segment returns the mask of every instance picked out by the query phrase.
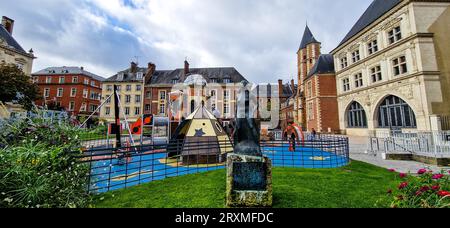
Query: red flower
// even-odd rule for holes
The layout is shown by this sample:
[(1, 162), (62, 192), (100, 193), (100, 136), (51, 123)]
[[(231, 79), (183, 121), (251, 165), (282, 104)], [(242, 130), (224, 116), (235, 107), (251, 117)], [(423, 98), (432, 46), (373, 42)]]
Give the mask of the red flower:
[(442, 197), (450, 196), (450, 192), (446, 191), (439, 191), (437, 194)]
[(417, 191), (415, 195), (418, 196), (422, 195), (423, 192), (421, 191)]
[(434, 175), (433, 175), (432, 179), (437, 180), (442, 179), (444, 176), (444, 174), (436, 174)]
[(409, 185), (408, 184), (407, 182), (404, 182), (400, 184), (399, 187), (400, 190), (405, 188)]
[(435, 191), (436, 191), (440, 190), (440, 186), (438, 185), (434, 185), (436, 186), (432, 186), (432, 190)]
[(396, 172), (396, 170), (394, 169), (388, 169), (389, 172)]
[(399, 177), (400, 175), (400, 179), (401, 177), (402, 179), (407, 177), (407, 174), (403, 173), (400, 173)]
[(430, 187), (426, 186), (422, 186), (424, 187), (421, 187), (420, 191), (422, 192), (426, 192), (430, 190)]
[(425, 169), (420, 169), (418, 172), (419, 175), (422, 175), (426, 173), (428, 171)]

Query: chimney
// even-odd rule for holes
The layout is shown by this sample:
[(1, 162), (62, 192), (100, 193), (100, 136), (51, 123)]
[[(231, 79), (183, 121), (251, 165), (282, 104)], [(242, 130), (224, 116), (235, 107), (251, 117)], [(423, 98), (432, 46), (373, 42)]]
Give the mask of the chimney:
[(80, 67), (81, 71), (84, 71), (84, 67), (82, 66)]
[(131, 62), (130, 72), (132, 73), (136, 73), (137, 71), (137, 66), (138, 66), (135, 62)]
[(10, 35), (14, 34), (13, 33), (14, 24), (14, 20), (11, 19), (5, 16), (3, 16), (2, 19), (2, 26), (7, 30)]
[(280, 99), (283, 95), (283, 80), (278, 80), (278, 93)]
[(295, 93), (295, 82), (293, 78), (291, 81), (291, 87), (293, 92)]
[(148, 63), (148, 67), (146, 75), (146, 83), (150, 81), (152, 77), (156, 70), (156, 65), (154, 63), (150, 62)]
[(189, 62), (186, 60), (185, 59), (184, 66), (184, 73), (185, 75), (189, 74), (190, 69), (189, 68)]

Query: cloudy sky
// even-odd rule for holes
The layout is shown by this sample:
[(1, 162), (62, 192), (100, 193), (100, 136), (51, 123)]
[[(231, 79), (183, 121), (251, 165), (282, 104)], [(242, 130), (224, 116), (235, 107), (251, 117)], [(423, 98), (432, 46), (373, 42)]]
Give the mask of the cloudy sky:
[(12, 0), (0, 0), (0, 15), (5, 15), (15, 20), (14, 36), (26, 50), (33, 48), (38, 58), (34, 63), (33, 72), (37, 71), (49, 66), (83, 66), (89, 71), (107, 77), (129, 66), (129, 62), (138, 59), (141, 66), (146, 66), (149, 61), (155, 62), (159, 70), (181, 68), (186, 57), (193, 67), (208, 67), (233, 66), (252, 82), (276, 82), (278, 78), (288, 80), (296, 77), (296, 55), (304, 29), (306, 21), (317, 39), (322, 42), (323, 53), (333, 50), (372, 1), (369, 0), (183, 0), (15, 0), (13, 4), (7, 4)]

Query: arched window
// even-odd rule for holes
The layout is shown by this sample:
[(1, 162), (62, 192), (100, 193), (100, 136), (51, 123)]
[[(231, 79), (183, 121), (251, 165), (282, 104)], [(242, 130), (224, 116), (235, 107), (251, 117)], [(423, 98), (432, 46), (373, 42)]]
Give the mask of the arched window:
[(350, 107), (347, 113), (347, 117), (348, 127), (351, 128), (367, 128), (367, 118), (366, 113), (363, 107), (357, 102), (353, 102), (350, 106)]
[(389, 96), (382, 102), (379, 108), (378, 113), (378, 124), (380, 128), (391, 128), (389, 129), (395, 128), (416, 128), (417, 124), (415, 115), (413, 111), (407, 103), (398, 97), (394, 96)]

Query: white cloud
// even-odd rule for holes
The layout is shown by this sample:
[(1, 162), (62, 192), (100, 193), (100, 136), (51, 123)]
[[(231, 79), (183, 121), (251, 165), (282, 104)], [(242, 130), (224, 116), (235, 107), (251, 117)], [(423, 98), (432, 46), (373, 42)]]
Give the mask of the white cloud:
[(186, 56), (194, 67), (234, 66), (249, 80), (257, 82), (275, 82), (279, 77), (288, 80), (297, 76), (296, 53), (307, 20), (316, 38), (323, 43), (323, 52), (329, 52), (337, 45), (372, 0), (348, 0), (342, 1), (320, 0), (177, 0), (127, 0), (131, 5), (122, 0), (82, 0), (78, 1), (64, 0), (17, 0), (15, 4), (6, 5), (0, 12), (16, 19), (15, 36), (26, 49), (33, 47), (38, 58), (34, 70), (54, 65), (81, 65), (95, 73), (108, 76), (126, 67), (134, 56), (138, 56), (142, 65), (148, 61), (156, 62), (158, 69), (172, 69), (181, 67)]

